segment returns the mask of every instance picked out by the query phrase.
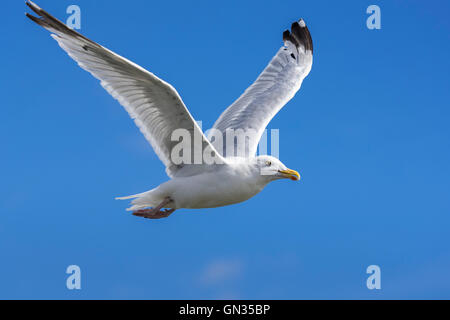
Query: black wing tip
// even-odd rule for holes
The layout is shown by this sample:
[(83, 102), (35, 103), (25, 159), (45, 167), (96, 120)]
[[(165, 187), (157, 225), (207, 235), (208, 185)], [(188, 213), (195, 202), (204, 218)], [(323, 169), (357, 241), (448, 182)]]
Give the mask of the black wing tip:
[[(40, 16), (40, 14), (41, 8), (34, 3), (34, 2), (27, 0), (25, 3), (30, 9)], [(43, 24), (41, 19), (28, 13), (25, 13), (26, 16), (33, 21), (40, 25), (42, 25)]]
[(294, 44), (298, 48), (301, 44), (305, 49), (307, 51), (311, 51), (313, 54), (313, 44), (311, 36), (308, 28), (304, 20), (302, 19), (291, 24), (291, 31), (287, 30), (283, 32), (283, 41), (289, 41)]
[(39, 13), (42, 9), (33, 2), (30, 0), (28, 0), (25, 2), (28, 7), (35, 12), (39, 14)]
[(70, 37), (78, 38), (88, 42), (93, 45), (97, 46), (99, 45), (70, 28), (62, 22), (38, 6), (34, 2), (27, 0), (26, 3), (27, 6), (38, 15), (37, 17), (30, 14), (26, 13), (26, 16), (34, 22), (50, 31), (50, 32), (58, 34), (64, 34)]
[(34, 22), (41, 26), (44, 26), (45, 24), (43, 20), (39, 18), (28, 13), (25, 13), (26, 17), (27, 17)]
[(290, 32), (289, 30), (285, 30), (283, 33), (283, 41), (289, 41), (290, 37)]
[[(56, 20), (50, 15), (45, 11), (43, 10), (37, 5), (33, 2), (29, 0), (27, 0), (25, 3), (33, 12), (37, 14), (37, 16), (32, 15), (26, 12), (26, 16), (33, 21), (39, 25), (45, 27), (50, 25), (49, 21), (46, 21), (52, 19)], [(46, 18), (50, 16), (50, 19)]]

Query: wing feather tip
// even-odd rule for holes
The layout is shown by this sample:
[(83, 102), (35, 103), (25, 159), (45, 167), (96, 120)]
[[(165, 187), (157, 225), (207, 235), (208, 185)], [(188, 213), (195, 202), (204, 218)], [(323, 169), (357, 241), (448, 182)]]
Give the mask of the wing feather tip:
[(290, 41), (290, 34), (289, 30), (285, 30), (283, 33), (283, 41)]
[(302, 18), (300, 20), (292, 23), (291, 27), (291, 31), (287, 30), (283, 32), (283, 41), (288, 41), (295, 45), (298, 48), (301, 44), (305, 49), (307, 51), (311, 51), (313, 54), (313, 44), (311, 35), (307, 26), (305, 22)]
[(41, 26), (44, 26), (44, 21), (39, 18), (28, 13), (25, 13), (25, 16), (37, 24)]
[(28, 7), (35, 12), (39, 14), (39, 13), (42, 9), (40, 7), (30, 0), (28, 0), (25, 2)]

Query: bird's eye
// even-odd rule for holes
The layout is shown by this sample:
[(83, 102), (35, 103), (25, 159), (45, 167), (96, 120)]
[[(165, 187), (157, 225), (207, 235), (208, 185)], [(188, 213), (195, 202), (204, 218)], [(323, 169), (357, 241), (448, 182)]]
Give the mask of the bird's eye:
[(266, 161), (266, 164), (267, 166), (271, 166), (272, 162), (270, 161)]

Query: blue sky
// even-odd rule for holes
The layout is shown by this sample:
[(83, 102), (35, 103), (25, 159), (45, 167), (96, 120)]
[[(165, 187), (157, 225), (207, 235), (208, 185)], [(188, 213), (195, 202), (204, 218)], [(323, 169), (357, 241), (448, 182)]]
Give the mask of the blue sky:
[[(449, 165), (450, 161), (449, 92), (449, 3), (445, 1), (225, 1), (129, 1), (113, 6), (110, 1), (70, 0), (41, 0), (36, 3), (63, 21), (67, 18), (66, 9), (71, 3), (81, 6), (81, 33), (144, 67), (174, 85), (193, 115), (208, 129), (224, 109), (250, 85), (281, 45), (281, 33), (302, 16), (310, 27), (315, 47), (313, 68), (299, 92), (269, 125), (269, 129), (280, 129), (280, 158), (287, 166), (298, 170), (302, 176), (301, 182), (277, 181), (247, 202), (222, 208), (199, 210), (179, 210), (169, 218), (155, 221), (141, 219), (126, 213), (127, 202), (113, 200), (115, 196), (145, 191), (167, 180), (163, 165), (120, 105), (103, 90), (96, 80), (77, 66), (43, 30), (26, 19), (24, 1), (5, 2), (1, 29), (2, 37), (0, 90), (2, 96), (0, 214), (0, 298), (78, 299), (82, 298), (191, 299), (237, 298), (250, 299), (433, 299), (450, 298), (450, 236)], [(81, 266), (82, 290), (67, 290), (65, 269), (72, 264)], [(382, 290), (367, 290), (365, 269), (372, 264), (380, 265)], [(372, 3), (381, 7), (381, 30), (367, 30), (365, 10)]]

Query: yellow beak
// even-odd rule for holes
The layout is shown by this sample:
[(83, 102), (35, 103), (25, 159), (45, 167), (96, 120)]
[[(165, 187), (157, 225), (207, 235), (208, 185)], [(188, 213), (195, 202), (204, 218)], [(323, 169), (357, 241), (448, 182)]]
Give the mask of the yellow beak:
[(279, 173), (283, 174), (284, 177), (289, 178), (292, 180), (300, 180), (300, 176), (298, 172), (294, 170), (288, 169), (284, 170), (279, 170)]

